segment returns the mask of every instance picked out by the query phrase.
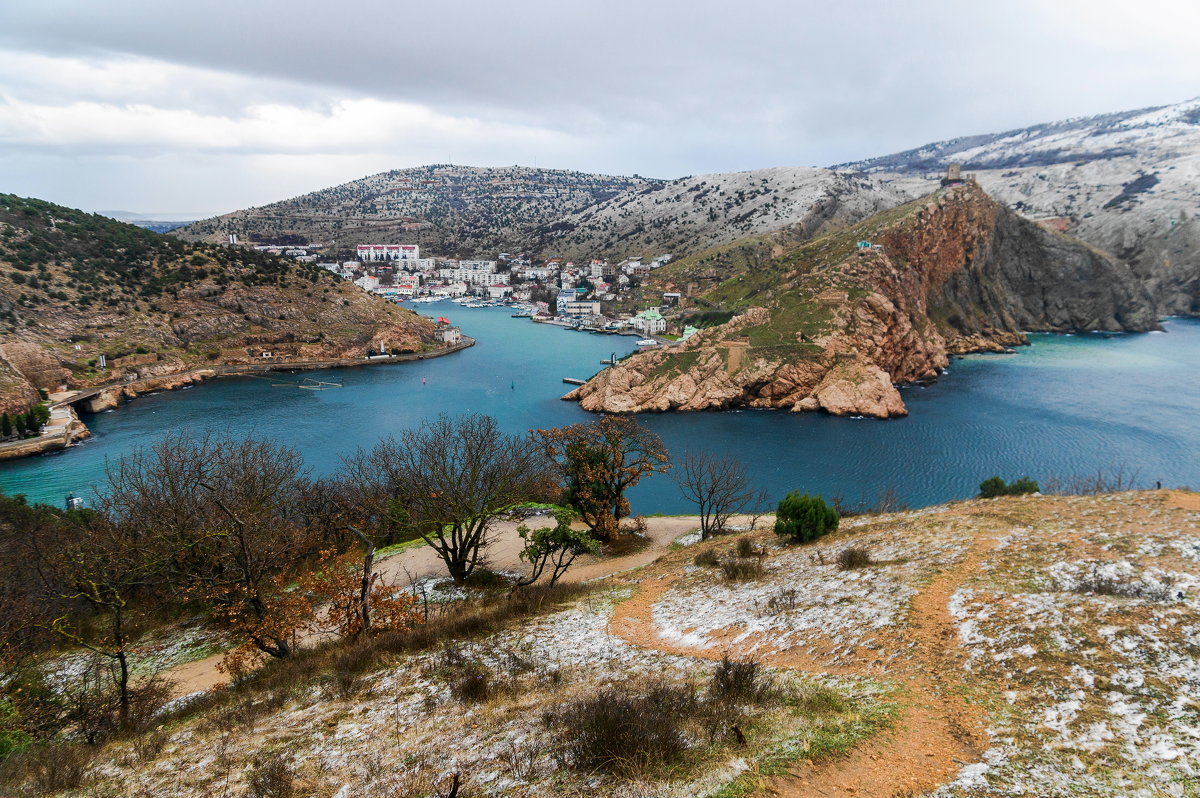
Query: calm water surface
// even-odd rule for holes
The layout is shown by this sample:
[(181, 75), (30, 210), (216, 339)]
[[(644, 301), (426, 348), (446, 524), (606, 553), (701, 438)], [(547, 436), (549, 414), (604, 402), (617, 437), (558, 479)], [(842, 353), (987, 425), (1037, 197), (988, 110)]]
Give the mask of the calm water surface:
[[(741, 458), (757, 483), (775, 497), (792, 488), (870, 498), (889, 488), (913, 507), (971, 495), (983, 477), (1029, 475), (1039, 479), (1130, 467), (1143, 484), (1200, 484), (1200, 321), (1169, 320), (1164, 333), (1115, 336), (1034, 336), (1034, 345), (1013, 356), (974, 356), (953, 361), (948, 375), (932, 386), (903, 388), (910, 416), (887, 421), (768, 411), (649, 415), (641, 419), (664, 438), (670, 450), (704, 449)], [(560, 401), (564, 377), (586, 378), (600, 368), (599, 359), (632, 350), (634, 338), (580, 333), (512, 318), (504, 309), (464, 309), (444, 302), (433, 307), (480, 341), (476, 346), (455, 355), (424, 362), (280, 376), (296, 382), (306, 375), (344, 385), (324, 392), (274, 386), (256, 378), (223, 379), (186, 390), (141, 397), (114, 411), (84, 417), (95, 437), (65, 452), (0, 464), (0, 490), (60, 505), (67, 492), (89, 495), (102, 484), (106, 461), (153, 441), (167, 430), (189, 429), (271, 437), (298, 447), (315, 474), (337, 469), (340, 457), (441, 411), (489, 413), (512, 433), (592, 419), (573, 403)], [(688, 512), (669, 477), (655, 477), (638, 486), (632, 496), (635, 512)]]

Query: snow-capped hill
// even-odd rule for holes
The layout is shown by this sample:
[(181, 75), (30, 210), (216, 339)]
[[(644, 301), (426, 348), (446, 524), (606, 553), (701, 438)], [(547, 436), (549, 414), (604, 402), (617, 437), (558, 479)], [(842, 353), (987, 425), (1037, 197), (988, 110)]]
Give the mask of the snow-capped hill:
[(800, 225), (811, 235), (827, 223), (842, 224), (853, 223), (912, 198), (903, 189), (883, 185), (871, 177), (815, 168), (777, 167), (757, 170), (686, 177), (655, 186), (634, 189), (539, 228), (529, 248), (540, 255), (628, 257), (632, 255), (685, 254), (752, 235)]
[(1174, 105), (1060, 121), (994, 135), (973, 136), (930, 144), (910, 151), (840, 166), (861, 171), (887, 185), (917, 196), (931, 190), (949, 162), (959, 162), (991, 196), (1023, 214), (1108, 251), (1127, 262), (1145, 279), (1163, 314), (1200, 314), (1200, 223), (1196, 218), (1196, 198), (1200, 193), (1200, 97)]
[(1000, 169), (1050, 165), (1069, 162), (1111, 159), (1142, 155), (1149, 149), (1165, 154), (1184, 149), (1194, 151), (1200, 149), (1200, 97), (1173, 105), (1063, 120), (1000, 133), (970, 136), (946, 140), (903, 152), (840, 165), (833, 168), (877, 172), (919, 172), (943, 169), (950, 162), (960, 162), (966, 170)]

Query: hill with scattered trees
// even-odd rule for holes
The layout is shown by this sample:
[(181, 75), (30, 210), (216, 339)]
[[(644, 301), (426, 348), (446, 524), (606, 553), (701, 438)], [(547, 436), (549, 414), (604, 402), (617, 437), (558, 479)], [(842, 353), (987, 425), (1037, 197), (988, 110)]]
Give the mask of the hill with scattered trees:
[(488, 168), (446, 165), (432, 165), (381, 173), (291, 199), (195, 222), (172, 231), (172, 235), (191, 241), (223, 242), (233, 232), (243, 240), (264, 243), (321, 245), (333, 251), (349, 252), (362, 243), (416, 243), (430, 255), (494, 257), (498, 251), (519, 249), (530, 230), (622, 193), (659, 184), (655, 180), (523, 167)]
[(743, 172), (722, 173), (687, 177), (625, 193), (542, 226), (533, 232), (525, 249), (545, 257), (559, 255), (570, 258), (603, 257), (614, 259), (657, 256), (668, 252), (678, 257), (749, 236), (787, 228), (799, 236), (811, 236), (856, 222), (911, 199), (910, 193), (884, 186), (869, 177), (814, 168), (780, 167)]
[(411, 312), (369, 295), (323, 269), (244, 248), (185, 242), (104, 217), (36, 200), (0, 194), (0, 411), (25, 413), (42, 392), (85, 387), (132, 377), (170, 375), (208, 366), (262, 360), (265, 353), (278, 360), (358, 357), (370, 350), (417, 351), (436, 346), (433, 324)]

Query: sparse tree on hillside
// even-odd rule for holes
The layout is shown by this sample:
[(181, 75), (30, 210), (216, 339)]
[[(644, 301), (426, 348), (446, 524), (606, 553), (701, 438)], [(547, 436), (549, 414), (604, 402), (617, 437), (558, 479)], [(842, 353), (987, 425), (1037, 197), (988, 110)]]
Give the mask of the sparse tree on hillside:
[(320, 542), (298, 512), (307, 482), (299, 453), (289, 447), (254, 438), (237, 441), (183, 433), (166, 437), (152, 448), (126, 456), (108, 470), (109, 488), (105, 508), (116, 521), (129, 527), (145, 547), (157, 551), (166, 583), (183, 597), (201, 600), (211, 606), (214, 616), (245, 636), (252, 646), (271, 657), (286, 657), (293, 651), (293, 638), (312, 609), (307, 596), (288, 588), (304, 564), (320, 554)]
[(503, 434), (493, 417), (469, 414), (456, 419), (444, 414), (422, 426), (382, 441), (370, 452), (360, 452), (346, 462), (351, 479), (370, 488), (381, 518), (398, 523), (395, 504), (387, 511), (388, 501), (400, 500), (408, 513), (408, 521), (444, 562), (450, 575), (457, 583), (466, 579), (481, 563), (488, 541), (489, 526), (497, 517), (518, 503), (545, 498), (554, 488), (542, 454), (521, 437)]
[(570, 509), (559, 509), (554, 515), (556, 523), (554, 527), (541, 528), (532, 530), (525, 526), (518, 527), (518, 534), (526, 544), (519, 556), (531, 564), (531, 573), (517, 582), (518, 587), (536, 583), (549, 567), (550, 571), (549, 584), (554, 585), (579, 555), (596, 552), (599, 548), (599, 543), (589, 530), (574, 530), (571, 525), (575, 514)]
[(620, 534), (620, 521), (632, 513), (624, 492), (650, 473), (666, 471), (669, 467), (667, 450), (659, 437), (628, 416), (605, 416), (594, 422), (532, 432), (532, 436), (558, 468), (564, 485), (564, 501), (578, 512), (582, 520), (599, 539), (606, 541)]
[[(129, 648), (138, 592), (148, 589), (154, 563), (126, 530), (94, 514), (88, 523), (72, 529), (72, 533), (55, 548), (43, 550), (40, 566), (51, 602), (59, 604), (62, 609), (45, 626), (70, 643), (112, 663), (111, 673), (117, 696), (118, 726), (128, 724), (131, 701), (131, 677)], [(93, 613), (80, 613), (80, 604), (89, 607)]]
[(703, 452), (687, 452), (675, 465), (674, 479), (684, 497), (696, 505), (701, 523), (701, 538), (706, 539), (712, 535), (726, 530), (730, 518), (744, 510), (760, 498), (750, 486), (744, 465), (734, 458), (716, 456)]

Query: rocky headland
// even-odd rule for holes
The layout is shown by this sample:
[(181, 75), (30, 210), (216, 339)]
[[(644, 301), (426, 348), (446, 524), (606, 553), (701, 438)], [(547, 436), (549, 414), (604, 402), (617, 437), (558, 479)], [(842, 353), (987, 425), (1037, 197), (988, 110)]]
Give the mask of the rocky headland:
[(758, 407), (887, 418), (907, 414), (896, 384), (935, 379), (955, 354), (1002, 350), (1026, 342), (1025, 331), (1145, 331), (1158, 326), (1153, 300), (1129, 267), (1102, 251), (1027, 220), (994, 201), (973, 182), (944, 189), (841, 231), (796, 244), (784, 232), (703, 253), (660, 270), (654, 288), (687, 293), (686, 304), (732, 311), (729, 321), (704, 329), (682, 344), (634, 354), (567, 395), (587, 410), (618, 413)]

